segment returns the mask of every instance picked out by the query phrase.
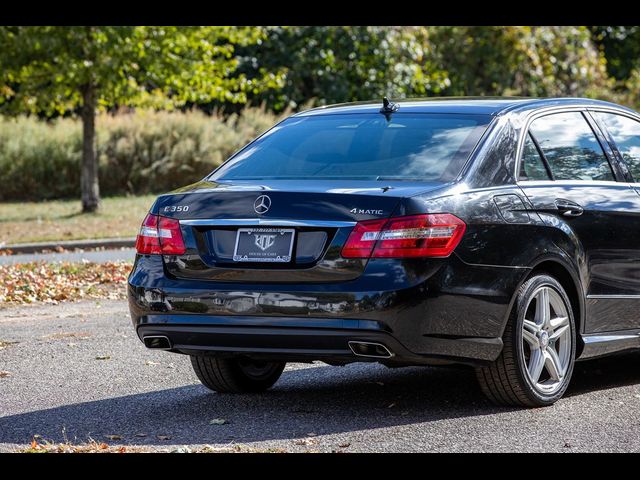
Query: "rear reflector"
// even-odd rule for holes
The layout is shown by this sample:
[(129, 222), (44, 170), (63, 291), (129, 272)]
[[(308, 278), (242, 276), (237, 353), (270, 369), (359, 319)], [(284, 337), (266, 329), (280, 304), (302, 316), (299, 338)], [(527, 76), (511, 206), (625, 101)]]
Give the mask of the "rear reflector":
[(171, 218), (150, 214), (148, 214), (143, 221), (141, 228), (136, 240), (136, 247), (137, 253), (144, 254), (158, 254), (177, 255), (184, 254), (186, 250), (180, 228), (179, 221)]
[(448, 214), (427, 214), (412, 216), (398, 217), (385, 220), (376, 220), (357, 222), (342, 250), (342, 256), (346, 258), (363, 258), (376, 257), (395, 258), (418, 257), (446, 257), (450, 255), (459, 243), (466, 227), (465, 223), (454, 215)]

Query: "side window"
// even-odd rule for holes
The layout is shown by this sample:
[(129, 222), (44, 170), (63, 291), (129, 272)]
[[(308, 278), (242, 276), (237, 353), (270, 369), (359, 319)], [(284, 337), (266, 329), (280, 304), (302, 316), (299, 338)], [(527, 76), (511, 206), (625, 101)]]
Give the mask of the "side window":
[(580, 112), (567, 112), (545, 116), (537, 119), (531, 124), (530, 131), (538, 143), (549, 165), (555, 180), (614, 180), (614, 176), (610, 165), (599, 142), (586, 120)]
[(520, 167), (519, 180), (548, 180), (550, 179), (542, 158), (539, 153), (529, 133), (527, 134), (524, 145)]
[(603, 122), (613, 138), (627, 166), (633, 177), (635, 182), (640, 182), (640, 123), (637, 121), (625, 116), (615, 114), (599, 112), (594, 112), (598, 119)]

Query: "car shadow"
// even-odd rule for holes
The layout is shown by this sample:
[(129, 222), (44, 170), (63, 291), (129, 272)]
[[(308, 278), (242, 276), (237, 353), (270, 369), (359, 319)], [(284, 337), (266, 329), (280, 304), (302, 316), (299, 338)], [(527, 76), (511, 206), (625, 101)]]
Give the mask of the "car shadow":
[[(144, 445), (241, 443), (296, 438), (432, 422), (445, 419), (498, 415), (518, 410), (496, 407), (485, 400), (477, 385), (473, 371), (467, 367), (413, 368), (387, 369), (379, 365), (355, 364), (344, 367), (317, 366), (286, 371), (275, 387), (266, 393), (247, 395), (216, 394), (197, 384), (46, 409), (0, 418), (0, 443), (26, 444), (37, 434), (50, 441), (78, 443), (93, 439), (110, 443)], [(640, 369), (636, 369), (640, 354), (632, 354), (577, 364), (574, 379), (568, 393), (569, 397), (640, 382)], [(212, 419), (225, 419), (228, 423), (224, 425), (209, 424)], [(111, 435), (118, 435), (122, 440), (113, 441), (106, 439)]]
[(565, 395), (567, 397), (585, 394), (594, 391), (600, 391), (612, 388), (622, 387), (628, 385), (640, 384), (640, 352), (625, 352), (597, 359), (576, 363), (571, 383)]

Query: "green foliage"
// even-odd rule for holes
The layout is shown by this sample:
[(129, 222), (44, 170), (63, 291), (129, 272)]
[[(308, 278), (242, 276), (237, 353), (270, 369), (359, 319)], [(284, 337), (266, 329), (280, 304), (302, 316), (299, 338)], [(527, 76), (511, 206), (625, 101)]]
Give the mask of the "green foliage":
[(266, 37), (260, 44), (237, 50), (242, 59), (239, 70), (251, 78), (263, 76), (265, 71), (284, 72), (282, 86), (277, 90), (266, 90), (251, 97), (259, 101), (267, 101), (272, 108), (280, 110), (288, 106), (295, 108), (313, 99), (317, 105), (380, 98), (386, 94), (396, 98), (421, 95), (432, 95), (440, 93), (449, 85), (445, 74), (434, 66), (430, 58), (431, 47), (427, 28), (421, 27), (369, 27), (363, 26), (337, 27), (304, 26), (300, 27), (265, 27)]
[[(260, 108), (247, 108), (240, 114), (223, 117), (219, 114), (208, 116), (201, 112), (191, 111), (186, 113), (139, 110), (134, 113), (114, 115), (102, 114), (97, 119), (97, 153), (99, 160), (101, 188), (105, 195), (129, 193), (165, 192), (201, 179), (235, 151), (278, 121), (279, 117)], [(80, 122), (69, 118), (61, 118), (46, 123), (31, 117), (20, 116), (14, 119), (4, 118), (0, 121), (0, 200), (37, 200), (78, 196), (82, 143)]]
[(106, 107), (137, 105), (169, 107), (215, 100), (227, 102), (247, 102), (246, 94), (278, 85), (277, 73), (257, 75), (250, 79), (241, 74), (234, 75), (239, 59), (233, 54), (236, 46), (246, 46), (259, 42), (265, 33), (260, 29), (249, 27), (85, 27), (35, 26), (31, 27), (0, 27), (0, 105), (5, 111), (17, 113), (25, 112), (40, 113), (48, 116), (76, 111), (82, 103), (81, 90), (89, 85), (96, 88), (99, 106)]
[(591, 26), (590, 28), (594, 42), (601, 48), (607, 63), (607, 70), (610, 75), (617, 80), (622, 81), (630, 79), (633, 75), (633, 71), (640, 66), (640, 27), (636, 26)]
[(436, 47), (438, 66), (450, 75), (451, 86), (446, 93), (453, 95), (500, 95), (533, 96), (598, 96), (610, 86), (607, 77), (604, 58), (592, 43), (589, 30), (585, 27), (432, 27), (431, 40)]

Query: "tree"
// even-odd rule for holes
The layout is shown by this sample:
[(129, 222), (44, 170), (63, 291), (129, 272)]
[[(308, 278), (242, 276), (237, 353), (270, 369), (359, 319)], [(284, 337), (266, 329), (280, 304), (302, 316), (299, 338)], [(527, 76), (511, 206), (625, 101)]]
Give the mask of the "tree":
[(633, 70), (637, 68), (640, 64), (640, 27), (636, 26), (591, 26), (590, 28), (595, 42), (599, 45), (603, 52), (607, 62), (607, 69), (609, 74), (617, 80), (624, 82), (633, 76)]
[(0, 110), (9, 113), (32, 113), (49, 117), (57, 115), (80, 115), (83, 127), (83, 138), (81, 187), (83, 212), (94, 212), (100, 203), (98, 169), (95, 151), (95, 118), (97, 109), (124, 106), (146, 105), (171, 107), (189, 102), (201, 103), (210, 101), (245, 102), (247, 91), (257, 92), (278, 84), (276, 74), (255, 75), (252, 79), (234, 73), (239, 63), (233, 52), (236, 46), (246, 46), (259, 42), (264, 35), (263, 30), (249, 27), (121, 27), (95, 26), (73, 27), (34, 26), (30, 27), (0, 27)]
[(594, 44), (589, 30), (585, 27), (431, 27), (431, 43), (436, 47), (434, 63), (449, 74), (451, 85), (447, 93), (453, 95), (511, 95), (534, 96), (598, 96), (606, 93), (611, 84), (607, 76), (604, 57)]
[(264, 71), (281, 72), (282, 85), (280, 89), (260, 92), (250, 97), (256, 102), (266, 101), (268, 105), (276, 110), (281, 110), (287, 107), (297, 108), (313, 100), (318, 105), (360, 100), (381, 99), (385, 94), (394, 98), (441, 93), (448, 85), (448, 78), (431, 62), (431, 49), (427, 29), (423, 27), (322, 26), (299, 26), (295, 27), (265, 27), (266, 37), (259, 46), (253, 45), (237, 50), (244, 60), (239, 70), (251, 78), (264, 75)]

